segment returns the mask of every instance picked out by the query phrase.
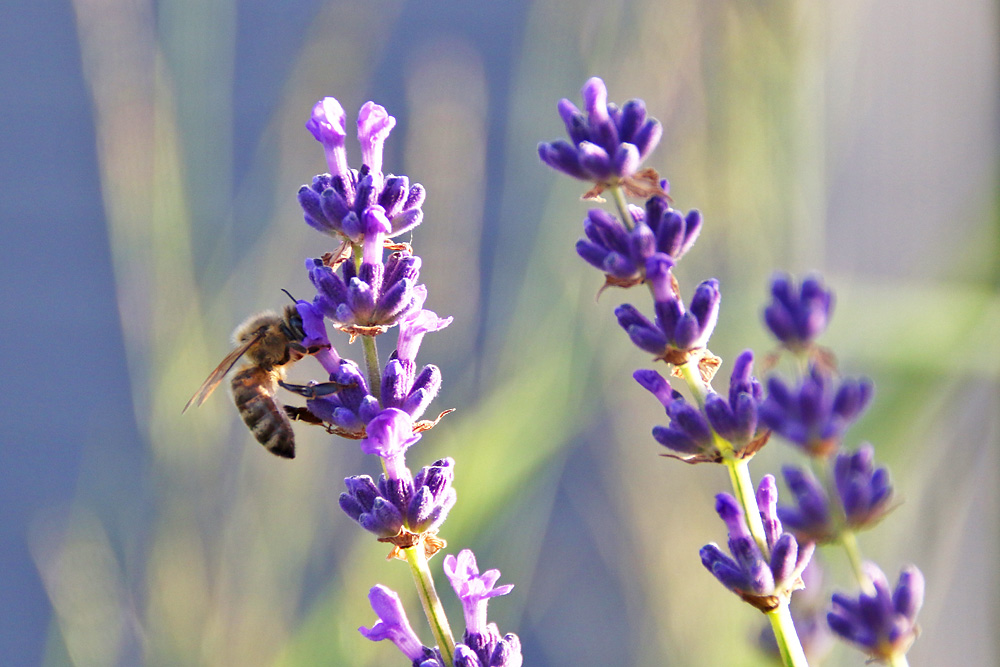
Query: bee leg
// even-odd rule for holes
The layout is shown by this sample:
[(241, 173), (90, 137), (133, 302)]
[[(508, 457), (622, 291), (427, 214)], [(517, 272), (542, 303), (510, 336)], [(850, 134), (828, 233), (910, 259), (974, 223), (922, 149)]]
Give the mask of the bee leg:
[(353, 383), (349, 385), (341, 383), (335, 382), (311, 383), (307, 385), (299, 385), (286, 383), (283, 381), (279, 381), (279, 385), (285, 389), (303, 396), (309, 399), (313, 399), (332, 394), (343, 389), (354, 385)]
[(308, 408), (285, 405), (283, 405), (284, 410), (289, 419), (315, 425), (321, 425), (325, 426), (325, 422), (311, 412)]

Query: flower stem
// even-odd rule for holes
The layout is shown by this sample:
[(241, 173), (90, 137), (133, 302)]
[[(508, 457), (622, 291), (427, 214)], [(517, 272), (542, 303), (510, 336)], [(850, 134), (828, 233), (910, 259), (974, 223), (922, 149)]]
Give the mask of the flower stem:
[(868, 595), (874, 595), (876, 591), (871, 581), (864, 570), (862, 557), (855, 533), (848, 528), (844, 528), (841, 532), (841, 543), (846, 553), (855, 577), (864, 593)]
[(367, 378), (370, 394), (381, 402), (381, 373), (376, 340), (374, 336), (368, 336), (366, 335), (362, 337), (362, 343), (365, 361)]
[(742, 459), (728, 458), (723, 461), (728, 468), (734, 493), (743, 511), (749, 529), (762, 553), (769, 556), (770, 550), (767, 544), (763, 523), (757, 504), (752, 480), (749, 471), (749, 459)]
[(403, 549), (412, 574), (424, 610), (445, 665), (450, 666), (454, 663), (455, 641), (441, 602), (437, 594), (425, 554), (422, 541), (414, 547)]
[(776, 609), (766, 613), (772, 627), (782, 659), (783, 664), (787, 667), (808, 667), (808, 663), (795, 629), (788, 603), (783, 601)]
[(617, 185), (613, 185), (607, 189), (614, 201), (620, 217), (624, 226), (629, 230), (633, 229), (634, 223), (628, 209), (628, 205), (621, 187)]

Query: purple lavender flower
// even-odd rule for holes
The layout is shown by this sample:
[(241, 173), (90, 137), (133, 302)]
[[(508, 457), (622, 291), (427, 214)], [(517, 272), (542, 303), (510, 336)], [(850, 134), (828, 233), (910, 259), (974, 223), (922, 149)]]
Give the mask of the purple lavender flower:
[(368, 475), (347, 477), (344, 481), (348, 490), (341, 494), (339, 501), (341, 507), (354, 521), (380, 538), (390, 538), (399, 534), (402, 528), (416, 534), (435, 532), (444, 521), (458, 498), (452, 485), (454, 477), (454, 461), (450, 458), (444, 458), (422, 468), (412, 480), (408, 470), (396, 471), (396, 478), (381, 474), (377, 485)]
[(854, 454), (846, 453), (838, 454), (834, 464), (834, 483), (849, 527), (855, 530), (869, 527), (880, 520), (892, 509), (890, 505), (893, 495), (893, 490), (887, 469), (883, 467), (876, 469), (874, 463), (874, 448), (866, 442)]
[(498, 569), (492, 569), (480, 574), (475, 556), (471, 550), (465, 549), (456, 556), (450, 554), (445, 557), (443, 566), (445, 573), (462, 604), (466, 627), (462, 644), (456, 645), (455, 667), (520, 667), (522, 660), (520, 641), (516, 635), (509, 633), (501, 637), (495, 623), (487, 623), (487, 605), (489, 598), (507, 594), (514, 586), (510, 584), (494, 587), (501, 574)]
[(825, 543), (834, 541), (838, 538), (839, 532), (833, 518), (828, 496), (819, 481), (809, 472), (795, 466), (786, 466), (782, 470), (788, 488), (794, 497), (794, 505), (778, 507), (778, 516), (785, 526), (793, 531), (799, 539), (814, 541), (818, 543)]
[[(701, 225), (701, 213), (694, 209), (684, 216), (670, 207), (666, 197), (652, 197), (646, 203), (645, 209), (629, 207), (634, 224), (629, 230), (616, 217), (601, 209), (591, 209), (584, 221), (584, 232), (587, 238), (579, 240), (576, 245), (577, 252), (586, 261), (605, 273), (609, 284), (626, 287), (641, 283), (645, 280), (646, 262), (655, 253), (660, 252), (677, 261), (692, 246), (698, 235)], [(668, 185), (664, 179), (660, 185), (666, 189)]]
[(404, 459), (405, 451), (420, 439), (421, 435), (413, 432), (413, 420), (407, 413), (395, 408), (385, 408), (367, 424), (366, 436), (360, 443), (362, 453), (377, 455), (383, 460), (387, 474), (391, 480), (401, 478), (409, 474), (405, 467)]
[(563, 140), (539, 143), (538, 149), (541, 160), (552, 168), (579, 179), (604, 184), (616, 182), (634, 175), (638, 172), (642, 162), (657, 145), (662, 135), (662, 127), (658, 120), (647, 118), (644, 101), (636, 99), (630, 100), (620, 109), (615, 105), (607, 103), (607, 87), (599, 77), (588, 79), (582, 90), (586, 115), (567, 99), (561, 99), (558, 108), (570, 138), (570, 142)]
[(833, 468), (834, 486), (837, 497), (837, 508), (833, 508), (824, 486), (811, 474), (801, 469), (790, 466), (783, 468), (786, 483), (795, 498), (795, 506), (778, 508), (780, 519), (802, 539), (808, 539), (823, 543), (839, 539), (842, 526), (854, 531), (870, 527), (891, 510), (892, 489), (886, 468), (874, 468), (872, 445), (863, 445), (856, 453), (838, 453)]
[(830, 628), (842, 638), (854, 644), (873, 659), (889, 661), (906, 653), (918, 635), (916, 617), (923, 603), (924, 591), (924, 577), (914, 565), (902, 568), (895, 591), (891, 591), (887, 579), (880, 569), (872, 563), (866, 563), (866, 570), (875, 590), (873, 595), (862, 593), (856, 598), (834, 593), (832, 609), (827, 617)]
[[(705, 413), (712, 428), (738, 450), (765, 436), (758, 428), (758, 407), (763, 399), (763, 390), (758, 380), (752, 375), (753, 367), (753, 352), (746, 349), (736, 358), (731, 376), (728, 400), (715, 393), (710, 393), (705, 399)], [(761, 442), (753, 451), (757, 451), (765, 443)]]
[(388, 221), (387, 236), (394, 237), (420, 224), (423, 215), (421, 207), (425, 196), (424, 188), (417, 183), (411, 187), (406, 176), (382, 176), (383, 144), (396, 121), (380, 106), (368, 101), (362, 108), (358, 120), (358, 137), (364, 162), (360, 170), (348, 169), (345, 149), (346, 121), (343, 108), (334, 98), (326, 97), (314, 106), (312, 116), (306, 126), (323, 145), (331, 173), (315, 176), (311, 185), (303, 185), (297, 194), (308, 225), (322, 232), (349, 239), (352, 243), (361, 244), (365, 231), (363, 222), (367, 209), (380, 205)]
[[(652, 431), (653, 438), (662, 445), (676, 452), (682, 460), (719, 460), (720, 454), (716, 448), (711, 427), (703, 414), (694, 406), (690, 404), (677, 392), (672, 392), (670, 399), (664, 405), (671, 422), (666, 426), (656, 425)], [(662, 379), (656, 371), (638, 371), (633, 375), (642, 385), (653, 380), (653, 373)], [(652, 391), (657, 392), (650, 386), (646, 387)]]
[[(318, 291), (313, 304), (327, 317), (334, 321), (338, 327), (351, 333), (352, 329), (378, 327), (385, 328), (395, 324), (426, 299), (426, 288), (416, 284), (421, 263), (420, 258), (403, 251), (393, 252), (383, 266), (381, 259), (381, 232), (375, 232), (375, 238), (364, 242), (364, 258), (358, 271), (352, 261), (340, 263), (341, 276), (321, 259), (309, 259), (306, 264), (310, 279)], [(385, 221), (379, 207), (372, 207), (366, 217), (371, 223), (368, 229), (373, 230)], [(369, 256), (369, 250), (377, 251), (377, 255)]]
[(815, 276), (806, 278), (799, 288), (787, 274), (777, 274), (772, 279), (770, 288), (773, 300), (764, 311), (765, 322), (775, 337), (787, 348), (794, 351), (800, 351), (809, 347), (818, 336), (826, 329), (831, 313), (834, 300), (832, 292), (824, 288), (821, 278)]
[(768, 380), (768, 396), (760, 408), (760, 419), (771, 429), (802, 449), (811, 456), (826, 457), (838, 449), (843, 434), (850, 425), (859, 418), (870, 401), (873, 390), (872, 383), (868, 379), (853, 380), (843, 378), (837, 386), (831, 371), (816, 364), (811, 364), (809, 371), (797, 388), (792, 389), (776, 376)]
[(614, 311), (619, 323), (637, 347), (675, 365), (681, 365), (690, 359), (691, 353), (705, 347), (717, 323), (720, 302), (721, 298), (718, 281), (714, 279), (704, 281), (697, 287), (688, 309), (673, 290), (670, 272), (674, 262), (663, 253), (655, 253), (646, 262), (646, 277), (652, 288), (656, 321), (652, 322), (630, 304), (622, 304)]
[(359, 633), (373, 641), (388, 639), (393, 642), (415, 667), (432, 667), (444, 666), (440, 654), (435, 650), (422, 645), (409, 623), (404, 609), (398, 595), (390, 589), (381, 585), (376, 585), (369, 591), (369, 601), (379, 620), (371, 628), (359, 627)]
[(787, 601), (793, 591), (802, 587), (800, 575), (808, 563), (816, 546), (809, 542), (800, 548), (792, 533), (783, 533), (776, 513), (777, 489), (773, 476), (767, 474), (761, 481), (757, 493), (757, 503), (764, 523), (766, 544), (769, 554), (764, 555), (748, 529), (745, 518), (736, 499), (722, 492), (716, 496), (716, 510), (727, 526), (729, 534), (729, 547), (732, 557), (726, 554), (714, 543), (704, 546), (699, 553), (706, 568), (725, 586), (750, 604), (765, 612), (773, 610), (783, 601)]

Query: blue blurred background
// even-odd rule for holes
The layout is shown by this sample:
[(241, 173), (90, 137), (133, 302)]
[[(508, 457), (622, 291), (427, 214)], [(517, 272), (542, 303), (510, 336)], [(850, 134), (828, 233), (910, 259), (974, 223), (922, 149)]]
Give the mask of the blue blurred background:
[[(489, 608), (502, 630), (520, 633), (529, 665), (765, 665), (767, 658), (749, 647), (761, 619), (714, 582), (697, 560), (699, 546), (726, 537), (712, 510), (712, 495), (727, 486), (723, 471), (661, 459), (648, 431), (665, 417), (629, 375), (650, 360), (629, 345), (610, 317), (620, 292), (593, 299), (601, 281), (572, 251), (585, 210), (580, 185), (541, 168), (534, 146), (564, 134), (554, 104), (600, 74), (617, 102), (640, 96), (665, 126), (664, 142), (649, 162), (669, 179), (679, 208), (702, 208), (707, 227), (677, 273), (685, 287), (712, 275), (722, 280), (723, 312), (711, 349), (728, 361), (744, 348), (769, 351), (758, 317), (772, 270), (822, 271), (839, 300), (827, 338), (847, 372), (874, 378), (877, 399), (848, 442), (872, 441), (906, 502), (860, 543), (893, 579), (901, 564), (915, 562), (928, 578), (928, 596), (911, 665), (998, 664), (998, 411), (1000, 407), (997, 4), (989, 1), (847, 2), (712, 0), (346, 2), (234, 0), (13, 0), (0, 11), (0, 141), (3, 310), (0, 361), (11, 397), (0, 419), (0, 652), (3, 665), (399, 665), (394, 648), (364, 641), (354, 629), (374, 621), (365, 594), (378, 581), (411, 596), (407, 571), (345, 518), (335, 504), (345, 475), (374, 472), (353, 443), (304, 432), (296, 462), (277, 462), (252, 441), (223, 394), (182, 418), (179, 408), (228, 349), (228, 333), (248, 314), (310, 291), (302, 260), (332, 249), (302, 222), (295, 189), (325, 168), (322, 152), (302, 126), (315, 99), (334, 94), (350, 113), (372, 98), (397, 118), (384, 165), (427, 186), (426, 219), (413, 235), (432, 309), (456, 322), (425, 341), (420, 360), (442, 366), (446, 385), (436, 405), (457, 408), (411, 454), (413, 466), (447, 455), (456, 458), (459, 502), (442, 532), (451, 552), (467, 546), (517, 588)], [(775, 441), (752, 464), (755, 478), (797, 457)], [(830, 551), (828, 586), (851, 588), (840, 554)], [(863, 656), (841, 646), (826, 664), (862, 665)], [(302, 363), (294, 378), (315, 378), (319, 368)], [(341, 354), (361, 357), (344, 339)]]

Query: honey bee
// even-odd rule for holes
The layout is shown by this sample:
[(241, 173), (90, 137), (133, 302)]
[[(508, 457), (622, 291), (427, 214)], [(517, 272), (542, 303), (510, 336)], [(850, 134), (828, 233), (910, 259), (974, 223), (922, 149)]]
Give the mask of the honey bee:
[(283, 378), (288, 366), (309, 354), (315, 354), (319, 349), (308, 349), (302, 345), (305, 334), (301, 317), (295, 306), (286, 306), (282, 314), (266, 312), (252, 316), (237, 328), (233, 335), (235, 347), (218, 365), (184, 407), (184, 411), (193, 404), (200, 406), (235, 365), (245, 356), (245, 362), (233, 376), (231, 382), (232, 398), (244, 422), (257, 440), (271, 453), (284, 458), (295, 458), (294, 432), (285, 407), (276, 398), (277, 385)]

